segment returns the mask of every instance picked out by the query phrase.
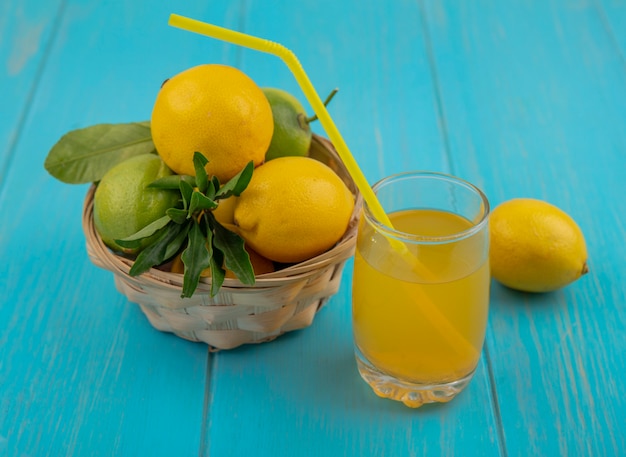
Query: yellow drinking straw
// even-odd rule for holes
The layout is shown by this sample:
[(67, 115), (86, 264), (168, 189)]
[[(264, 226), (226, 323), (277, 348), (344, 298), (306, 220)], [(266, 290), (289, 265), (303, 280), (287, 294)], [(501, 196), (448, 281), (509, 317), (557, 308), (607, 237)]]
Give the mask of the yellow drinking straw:
[[(374, 217), (388, 227), (393, 228), (392, 224), (347, 146), (343, 138), (334, 123), (322, 101), (294, 53), (282, 45), (278, 43), (171, 13), (168, 24), (181, 29), (210, 37), (280, 57), (293, 74), (347, 169)], [(437, 308), (431, 305), (425, 296), (425, 301), (423, 305), (429, 309), (423, 315), (435, 327), (440, 329), (442, 334), (455, 349), (461, 353), (463, 347), (475, 354), (477, 349), (459, 333), (441, 313)], [(412, 264), (428, 277), (428, 271), (417, 259), (412, 256)], [(391, 242), (403, 253), (408, 254), (405, 245), (391, 238)]]
[(293, 74), (327, 134), (363, 197), (373, 215), (387, 226), (392, 227), (391, 223), (376, 197), (373, 191), (350, 152), (344, 140), (327, 111), (326, 108), (294, 53), (282, 45), (275, 42), (188, 18), (176, 14), (172, 14), (169, 21), (169, 25), (200, 34), (209, 36), (238, 45), (278, 56), (283, 60)]

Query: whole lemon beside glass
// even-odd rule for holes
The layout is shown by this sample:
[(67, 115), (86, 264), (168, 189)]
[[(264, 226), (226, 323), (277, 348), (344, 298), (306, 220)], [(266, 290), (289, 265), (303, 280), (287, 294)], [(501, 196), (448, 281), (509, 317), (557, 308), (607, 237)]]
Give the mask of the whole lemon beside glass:
[(373, 186), (376, 196), (387, 214), (390, 224), (377, 218), (368, 206), (364, 208), (359, 227), (354, 266), (353, 291), (353, 330), (358, 371), (377, 395), (399, 401), (410, 407), (419, 407), (426, 403), (448, 402), (466, 388), (473, 376), (481, 354), (488, 320), (490, 279), (494, 278), (508, 287), (527, 292), (544, 292), (556, 290), (578, 279), (588, 271), (586, 243), (581, 230), (571, 217), (555, 206), (537, 199), (519, 198), (504, 202), (491, 213), (488, 199), (478, 188), (458, 178), (440, 173), (408, 172), (384, 178)]
[(559, 289), (575, 281), (588, 272), (586, 242), (582, 231), (572, 217), (559, 208), (545, 201), (531, 198), (516, 198), (504, 202), (495, 208), (491, 217), (491, 265), (493, 278), (511, 288), (527, 292), (547, 292)]

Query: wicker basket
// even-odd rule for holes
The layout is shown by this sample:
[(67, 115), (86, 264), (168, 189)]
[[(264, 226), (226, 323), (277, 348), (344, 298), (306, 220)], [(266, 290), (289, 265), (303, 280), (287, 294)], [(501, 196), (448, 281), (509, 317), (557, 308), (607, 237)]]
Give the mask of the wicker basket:
[(316, 313), (339, 288), (344, 263), (354, 254), (356, 233), (362, 200), (353, 182), (330, 142), (314, 134), (309, 155), (331, 167), (344, 181), (355, 196), (356, 203), (348, 229), (341, 240), (330, 250), (316, 257), (274, 272), (257, 276), (255, 286), (245, 285), (235, 279), (226, 278), (217, 296), (210, 297), (210, 278), (202, 278), (192, 298), (181, 298), (183, 275), (154, 268), (135, 278), (128, 274), (133, 261), (113, 254), (104, 244), (95, 230), (93, 222), (93, 198), (95, 186), (90, 187), (85, 200), (83, 214), (83, 228), (86, 238), (87, 251), (91, 261), (97, 266), (113, 272), (116, 288), (131, 301), (139, 305), (153, 327), (159, 330), (173, 333), (184, 339), (207, 343), (213, 350), (234, 348), (244, 344), (268, 342), (287, 332), (307, 327), (312, 324)]

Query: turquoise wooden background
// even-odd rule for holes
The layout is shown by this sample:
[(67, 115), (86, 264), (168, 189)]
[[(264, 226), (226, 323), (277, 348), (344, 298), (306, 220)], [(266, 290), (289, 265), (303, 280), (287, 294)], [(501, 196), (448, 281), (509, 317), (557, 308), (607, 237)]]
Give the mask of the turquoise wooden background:
[[(432, 456), (624, 455), (626, 446), (626, 261), (626, 2), (622, 0), (506, 0), (290, 1), (3, 0), (0, 11), (0, 456), (197, 455), (210, 456)], [(138, 308), (115, 291), (111, 274), (93, 266), (86, 257), (80, 219), (86, 187), (61, 184), (44, 172), (43, 161), (50, 147), (67, 131), (97, 123), (148, 120), (161, 81), (190, 66), (211, 61), (240, 67), (261, 86), (282, 87), (305, 101), (292, 75), (278, 59), (166, 26), (171, 12), (275, 40), (294, 50), (322, 97), (338, 86), (340, 90), (328, 109), (370, 182), (399, 171), (425, 169), (453, 173), (482, 187), (494, 205), (514, 197), (544, 198), (573, 215), (587, 236), (591, 273), (576, 283), (552, 294), (519, 294), (493, 283), (489, 325), (483, 357), (470, 387), (452, 403), (413, 410), (375, 397), (358, 377), (351, 350), (350, 304), (351, 262), (344, 273), (341, 290), (317, 316), (313, 326), (266, 344), (213, 354), (204, 347), (152, 329)]]

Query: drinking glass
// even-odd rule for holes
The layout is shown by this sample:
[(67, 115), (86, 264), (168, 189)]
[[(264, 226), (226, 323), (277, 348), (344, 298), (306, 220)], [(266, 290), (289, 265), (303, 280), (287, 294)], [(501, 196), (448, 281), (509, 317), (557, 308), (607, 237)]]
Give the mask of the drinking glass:
[(490, 274), (488, 260), (489, 236), (488, 227), (489, 203), (483, 192), (468, 182), (453, 176), (431, 172), (407, 172), (387, 177), (375, 184), (373, 189), (393, 227), (377, 219), (365, 204), (359, 225), (354, 264), (353, 287), (353, 326), (356, 360), (360, 375), (379, 396), (399, 401), (410, 407), (418, 407), (426, 403), (450, 401), (469, 383), (478, 363), (484, 340), (488, 316)]

